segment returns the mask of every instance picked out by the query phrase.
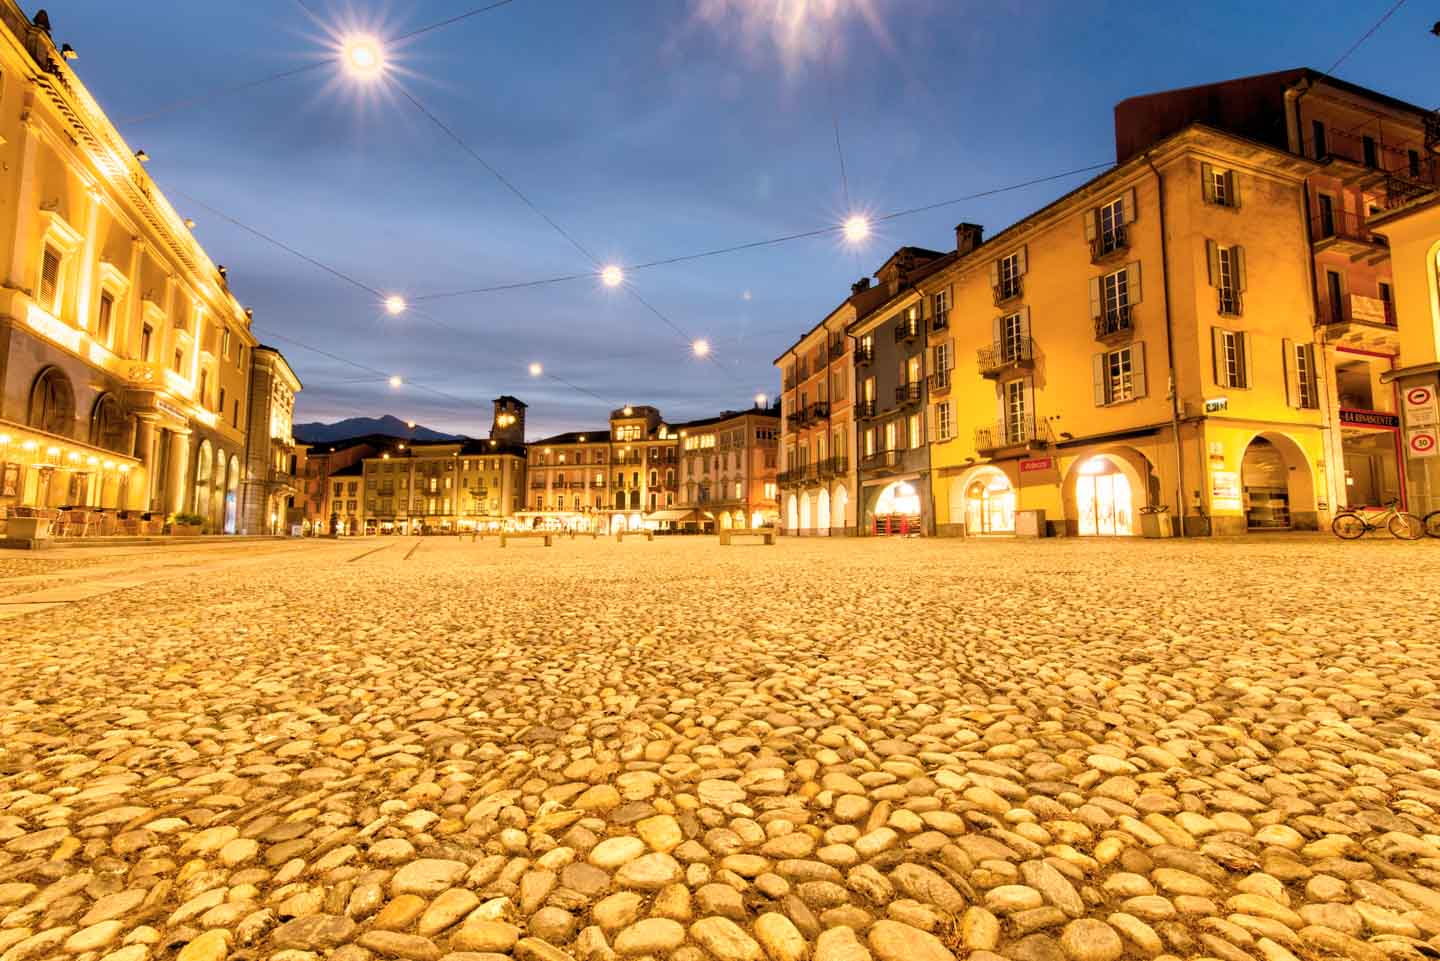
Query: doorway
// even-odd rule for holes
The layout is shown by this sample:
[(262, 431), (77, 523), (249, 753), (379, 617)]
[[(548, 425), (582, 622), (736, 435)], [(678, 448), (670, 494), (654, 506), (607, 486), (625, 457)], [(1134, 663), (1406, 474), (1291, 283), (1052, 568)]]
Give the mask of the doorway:
[(1082, 536), (1132, 536), (1134, 532), (1132, 488), (1129, 480), (1114, 462), (1102, 456), (1092, 458), (1080, 466), (1076, 484), (1076, 499), (1078, 519), (1078, 533)]

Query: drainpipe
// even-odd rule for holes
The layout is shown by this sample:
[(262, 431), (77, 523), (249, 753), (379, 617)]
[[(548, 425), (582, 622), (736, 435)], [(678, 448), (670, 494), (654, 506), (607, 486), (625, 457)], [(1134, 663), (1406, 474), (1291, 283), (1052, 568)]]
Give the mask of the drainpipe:
[(1180, 431), (1181, 411), (1179, 396), (1179, 385), (1176, 367), (1171, 302), (1171, 288), (1168, 264), (1168, 248), (1165, 217), (1165, 187), (1163, 177), (1148, 150), (1145, 155), (1146, 162), (1156, 177), (1159, 203), (1159, 218), (1161, 249), (1161, 266), (1165, 320), (1167, 360), (1170, 383), (1171, 419), (1177, 474), (1177, 503), (1180, 516), (1179, 533), (1182, 538), (1188, 537), (1186, 526), (1187, 514), (1185, 475)]

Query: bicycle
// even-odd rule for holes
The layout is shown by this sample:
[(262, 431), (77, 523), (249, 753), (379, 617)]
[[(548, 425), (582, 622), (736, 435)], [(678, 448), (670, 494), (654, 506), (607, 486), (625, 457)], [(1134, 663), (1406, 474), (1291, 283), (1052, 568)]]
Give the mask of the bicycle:
[(1429, 513), (1425, 516), (1422, 522), (1427, 536), (1440, 538), (1440, 509)]
[(1353, 508), (1345, 508), (1336, 515), (1332, 522), (1332, 531), (1340, 538), (1350, 540), (1357, 539), (1372, 531), (1386, 529), (1397, 539), (1416, 540), (1424, 536), (1427, 528), (1418, 516), (1407, 512), (1399, 511), (1397, 499), (1385, 505), (1383, 509), (1366, 511)]

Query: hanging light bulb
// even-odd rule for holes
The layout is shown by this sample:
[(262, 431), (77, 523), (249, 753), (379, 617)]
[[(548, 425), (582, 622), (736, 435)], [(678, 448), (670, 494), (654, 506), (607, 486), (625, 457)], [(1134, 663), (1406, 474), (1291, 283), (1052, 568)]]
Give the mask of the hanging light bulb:
[(529, 366), (529, 374), (533, 377), (540, 377), (543, 373), (543, 365), (538, 362), (532, 362)]
[(710, 352), (710, 344), (704, 339), (697, 339), (692, 345), (692, 351), (696, 357), (706, 357)]
[(405, 299), (398, 295), (392, 295), (385, 299), (385, 308), (387, 312), (393, 316), (401, 314), (407, 309), (408, 305)]
[(854, 215), (847, 219), (843, 226), (844, 235), (847, 242), (857, 244), (868, 238), (871, 229), (869, 219), (862, 215)]
[(612, 288), (620, 286), (624, 281), (624, 273), (621, 267), (614, 265), (607, 265), (603, 270), (601, 275), (604, 285)]
[(366, 35), (355, 35), (345, 40), (342, 47), (343, 62), (347, 70), (352, 76), (362, 79), (370, 79), (382, 73), (385, 68), (384, 52), (378, 41), (373, 37)]
[(389, 385), (393, 388), (400, 388), (403, 384), (403, 379), (398, 375), (392, 375), (389, 379)]

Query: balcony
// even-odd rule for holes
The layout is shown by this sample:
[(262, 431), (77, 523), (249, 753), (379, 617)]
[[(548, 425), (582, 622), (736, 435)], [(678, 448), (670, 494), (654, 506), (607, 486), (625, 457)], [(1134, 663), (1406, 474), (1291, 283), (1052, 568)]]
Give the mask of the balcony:
[(1048, 422), (1024, 423), (1001, 422), (989, 427), (977, 428), (975, 438), (975, 450), (982, 456), (997, 458), (1015, 455), (1042, 449), (1052, 442)]
[(828, 401), (818, 401), (811, 404), (806, 410), (809, 422), (814, 423), (828, 418), (830, 413), (830, 405)]
[(914, 317), (904, 317), (897, 321), (894, 332), (895, 342), (898, 343), (918, 337), (920, 333), (920, 322)]
[(1384, 182), (1385, 202), (1385, 210), (1393, 209), (1435, 192), (1436, 186), (1424, 180), (1401, 174), (1387, 174)]
[(1324, 297), (1318, 303), (1317, 325), (1325, 328), (1326, 340), (1353, 347), (1398, 350), (1399, 344), (1396, 315), (1392, 304), (1366, 296), (1351, 294), (1342, 297), (1338, 302)]
[(820, 461), (817, 465), (817, 473), (819, 478), (826, 479), (845, 475), (849, 470), (848, 457), (840, 456)]
[(1232, 288), (1217, 288), (1217, 313), (1222, 316), (1240, 316), (1243, 311), (1243, 301), (1241, 292)]
[(896, 405), (902, 407), (918, 403), (921, 396), (921, 385), (919, 381), (897, 385), (895, 389)]
[(546, 486), (544, 480), (532, 480), (530, 486), (531, 490), (541, 491), (545, 490)]
[(1094, 238), (1090, 240), (1091, 261), (1095, 264), (1104, 264), (1128, 252), (1130, 245), (1128, 237), (1128, 225), (1120, 224), (1108, 230), (1100, 229)]
[(794, 389), (797, 383), (797, 380), (793, 373), (783, 377), (783, 389), (787, 391)]
[(1133, 333), (1132, 305), (1124, 304), (1103, 309), (1102, 314), (1094, 319), (1096, 340), (1106, 344), (1122, 342), (1129, 339)]
[(934, 372), (928, 375), (926, 379), (927, 387), (931, 394), (942, 394), (949, 391), (951, 384), (951, 372), (947, 369)]
[(1311, 218), (1313, 248), (1315, 253), (1331, 251), (1347, 256), (1352, 262), (1367, 261), (1373, 264), (1389, 257), (1388, 245), (1385, 239), (1371, 232), (1360, 215), (1347, 211), (1322, 211)]
[(874, 358), (874, 350), (873, 343), (861, 343), (856, 346), (855, 355), (856, 364), (869, 364), (873, 362)]
[(868, 400), (862, 400), (856, 403), (855, 408), (856, 416), (860, 418), (874, 418), (877, 413), (877, 402), (872, 399)]
[(882, 470), (898, 468), (901, 464), (904, 452), (903, 450), (894, 449), (877, 451), (861, 458), (861, 468), (867, 470)]
[(930, 320), (930, 327), (931, 331), (941, 331), (948, 328), (948, 317), (949, 311), (945, 310), (933, 314)]
[(1008, 304), (1019, 299), (1023, 296), (1023, 284), (1021, 276), (1016, 276), (1001, 281), (992, 288), (993, 300), (994, 305), (998, 307)]
[(996, 343), (988, 347), (980, 348), (977, 353), (978, 370), (982, 377), (995, 380), (1009, 371), (1019, 369), (1032, 369), (1034, 365), (1034, 348), (1033, 339), (1029, 337), (1019, 337), (1002, 343)]
[(842, 335), (829, 341), (828, 350), (832, 362), (845, 354), (847, 338)]

